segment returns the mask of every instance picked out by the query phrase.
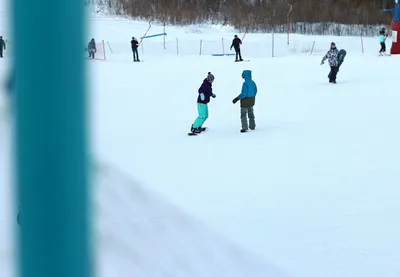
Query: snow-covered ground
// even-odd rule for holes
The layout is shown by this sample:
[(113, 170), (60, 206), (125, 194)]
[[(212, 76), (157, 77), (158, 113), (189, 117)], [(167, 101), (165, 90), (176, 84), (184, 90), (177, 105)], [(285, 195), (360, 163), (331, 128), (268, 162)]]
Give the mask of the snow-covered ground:
[[(227, 53), (235, 31), (229, 28), (204, 26), (176, 28), (167, 26), (166, 50), (161, 37), (145, 40), (141, 63), (133, 63), (129, 43), (132, 36), (141, 37), (148, 27), (148, 23), (92, 15), (90, 19), (91, 27), (88, 37), (106, 41), (119, 54), (111, 54), (108, 48), (106, 61), (88, 61), (91, 76), (92, 137), (96, 163), (94, 200), (100, 276), (144, 276), (157, 277), (172, 276), (229, 277), (233, 276), (344, 277), (394, 277), (400, 275), (400, 223), (398, 219), (400, 183), (400, 132), (398, 128), (400, 94), (398, 88), (400, 56), (378, 57), (379, 44), (376, 38), (364, 38), (364, 55), (360, 38), (309, 36), (292, 36), (288, 47), (285, 34), (276, 34), (274, 48), (277, 58), (272, 58), (272, 34), (246, 34), (242, 50), (244, 58), (252, 60), (245, 63), (234, 63), (232, 56), (214, 57), (210, 53), (221, 53), (223, 37)], [(0, 125), (0, 267), (5, 269), (5, 277), (10, 277), (14, 250), (11, 235), (15, 226), (15, 214), (11, 206), (10, 169), (9, 165), (10, 135), (8, 118), (2, 115)], [(242, 82), (241, 71), (250, 68), (259, 89), (255, 109), (257, 130), (244, 134), (240, 133), (239, 105), (230, 101), (239, 94)], [(209, 131), (194, 138), (186, 135), (197, 114), (196, 104), (197, 90), (209, 70), (217, 77), (212, 88), (217, 96), (209, 105), (210, 116), (206, 123)], [(319, 63), (332, 40), (347, 51), (347, 56), (338, 76), (338, 85), (328, 84), (328, 66)], [(0, 75), (3, 82), (10, 56), (0, 61)], [(199, 40), (209, 41), (209, 48), (199, 55)], [(154, 24), (147, 35), (163, 32), (163, 26)], [(4, 110), (7, 100), (0, 97), (0, 108)], [(179, 55), (176, 54), (175, 38), (179, 39)], [(307, 50), (315, 42), (313, 55)], [(3, 28), (0, 23), (0, 33), (8, 33)]]

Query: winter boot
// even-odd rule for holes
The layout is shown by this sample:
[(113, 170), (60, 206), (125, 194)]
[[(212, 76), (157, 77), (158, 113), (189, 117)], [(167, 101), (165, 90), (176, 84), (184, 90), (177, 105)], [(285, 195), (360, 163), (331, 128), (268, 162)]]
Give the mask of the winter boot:
[(193, 124), (191, 127), (191, 132), (193, 133), (197, 133), (195, 134), (200, 133), (206, 129), (206, 128), (199, 127), (197, 128), (193, 128)]
[(243, 129), (241, 129), (240, 132), (243, 133), (247, 132), (249, 130)]

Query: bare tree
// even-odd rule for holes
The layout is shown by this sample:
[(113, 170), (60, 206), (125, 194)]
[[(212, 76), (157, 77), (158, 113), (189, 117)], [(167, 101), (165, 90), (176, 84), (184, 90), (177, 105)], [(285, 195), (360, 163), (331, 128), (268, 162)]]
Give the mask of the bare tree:
[(274, 28), (278, 32), (286, 32), (288, 5), (292, 5), (293, 9), (290, 14), (291, 32), (313, 34), (330, 34), (343, 35), (365, 31), (365, 28), (354, 29), (339, 27), (343, 24), (362, 26), (369, 26), (381, 24), (389, 25), (391, 16), (383, 12), (383, 8), (389, 8), (395, 4), (390, 0), (84, 0), (90, 4), (103, 5), (117, 13), (123, 13), (136, 18), (157, 20), (168, 23), (178, 25), (206, 22), (225, 24), (230, 24), (241, 30), (270, 31)]

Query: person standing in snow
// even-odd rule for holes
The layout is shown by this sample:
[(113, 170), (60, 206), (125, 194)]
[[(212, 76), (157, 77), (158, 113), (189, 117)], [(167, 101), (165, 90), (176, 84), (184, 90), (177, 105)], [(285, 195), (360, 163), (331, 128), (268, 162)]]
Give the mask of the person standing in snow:
[(202, 126), (208, 117), (208, 104), (210, 101), (210, 97), (216, 98), (215, 97), (217, 96), (213, 93), (212, 89), (212, 85), (214, 81), (214, 75), (212, 75), (210, 71), (208, 74), (206, 78), (204, 79), (202, 84), (198, 90), (199, 95), (198, 96), (197, 100), (198, 116), (195, 121), (192, 125), (191, 128), (191, 132), (196, 134), (202, 132), (206, 130), (206, 128), (202, 127)]
[(134, 37), (132, 37), (131, 44), (131, 50), (132, 48), (134, 62), (140, 62), (138, 52), (139, 43), (137, 39)]
[(336, 78), (338, 71), (339, 59), (338, 61), (339, 52), (337, 48), (336, 49), (336, 44), (333, 42), (332, 41), (330, 50), (327, 53), (323, 58), (321, 62), (321, 65), (323, 65), (325, 60), (328, 59), (329, 64), (331, 68), (331, 70), (329, 74), (329, 82), (335, 84), (336, 84)]
[(257, 92), (257, 88), (256, 84), (252, 79), (252, 70), (244, 70), (242, 74), (242, 78), (244, 79), (244, 83), (243, 83), (240, 95), (233, 99), (233, 105), (240, 100), (241, 114), (241, 125), (242, 127), (240, 132), (244, 133), (248, 131), (248, 127), (253, 131), (256, 127), (254, 112), (255, 99)]
[(236, 53), (236, 57), (235, 62), (242, 61), (243, 61), (241, 54), (241, 50), (240, 47), (242, 43), (242, 41), (237, 37), (239, 36), (235, 35), (231, 45), (230, 48), (231, 51), (233, 46), (234, 48)]
[(3, 58), (3, 50), (6, 50), (6, 46), (5, 41), (4, 41), (2, 36), (0, 36), (0, 58)]
[(97, 52), (96, 45), (94, 38), (92, 38), (88, 45), (89, 58), (95, 59), (93, 58), (95, 58), (95, 53)]
[(379, 40), (380, 42), (381, 48), (379, 52), (379, 56), (386, 55), (386, 46), (385, 42), (388, 35), (388, 34), (385, 33), (385, 29), (382, 29), (380, 32)]

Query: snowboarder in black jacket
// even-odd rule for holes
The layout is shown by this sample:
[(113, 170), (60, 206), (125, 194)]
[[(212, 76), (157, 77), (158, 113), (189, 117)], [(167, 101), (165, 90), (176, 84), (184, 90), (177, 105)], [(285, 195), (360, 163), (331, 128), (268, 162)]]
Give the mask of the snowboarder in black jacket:
[(132, 48), (134, 62), (140, 62), (138, 52), (138, 48), (139, 44), (138, 40), (134, 37), (132, 37), (131, 44), (131, 50)]
[(94, 38), (92, 38), (88, 45), (89, 58), (95, 59), (93, 58), (95, 58), (95, 53), (97, 52), (96, 45)]
[[(243, 61), (241, 54), (240, 46), (242, 43), (242, 41), (237, 37), (239, 36), (235, 35), (230, 48), (231, 51), (233, 46), (234, 48), (236, 53), (236, 57), (235, 62), (242, 61)], [(239, 60), (238, 58), (239, 56)]]
[(333, 42), (332, 41), (330, 50), (327, 53), (323, 58), (321, 62), (321, 65), (323, 65), (325, 60), (328, 59), (329, 64), (331, 68), (331, 70), (329, 74), (329, 82), (335, 84), (336, 84), (336, 77), (338, 72), (339, 62), (338, 55), (339, 57), (339, 51), (336, 47), (336, 44)]
[(2, 36), (0, 36), (0, 58), (3, 58), (3, 50), (6, 50), (6, 46), (5, 41), (4, 41)]

